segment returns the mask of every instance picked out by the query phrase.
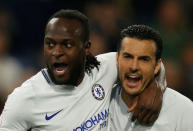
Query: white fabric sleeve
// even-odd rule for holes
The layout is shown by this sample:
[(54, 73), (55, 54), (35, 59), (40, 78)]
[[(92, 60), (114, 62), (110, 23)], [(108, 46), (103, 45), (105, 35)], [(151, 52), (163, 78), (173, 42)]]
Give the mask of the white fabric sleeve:
[(27, 131), (30, 127), (28, 120), (30, 121), (29, 111), (31, 105), (29, 92), (25, 91), (27, 89), (19, 88), (18, 88), (14, 90), (14, 92), (10, 95), (9, 95), (0, 118), (0, 131)]
[(161, 66), (160, 73), (159, 73), (157, 82), (158, 86), (162, 89), (163, 92), (167, 87), (167, 83), (166, 78), (165, 69), (163, 63), (161, 63)]
[(108, 78), (111, 79), (114, 81), (114, 84), (117, 80), (117, 76), (118, 72), (117, 74), (116, 59), (116, 54), (118, 53), (114, 52), (110, 52), (110, 53), (101, 54), (97, 56), (97, 60), (101, 62), (100, 63), (103, 68), (99, 69), (102, 71), (106, 72), (106, 75), (110, 77)]

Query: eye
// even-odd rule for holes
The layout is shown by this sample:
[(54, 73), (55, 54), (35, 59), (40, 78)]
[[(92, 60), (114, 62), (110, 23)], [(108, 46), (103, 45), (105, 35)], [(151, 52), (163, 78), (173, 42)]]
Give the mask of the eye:
[(151, 61), (150, 60), (150, 58), (148, 57), (141, 57), (140, 59), (145, 62)]
[(123, 58), (131, 58), (133, 57), (129, 54), (124, 53), (123, 56)]
[(71, 48), (73, 45), (73, 43), (69, 41), (67, 41), (63, 43), (66, 48)]
[(50, 48), (54, 47), (56, 45), (54, 43), (50, 41), (46, 41), (45, 44)]
[(50, 47), (54, 47), (54, 44), (51, 42), (49, 42), (48, 46)]
[(70, 43), (66, 43), (66, 47), (69, 48), (73, 47), (72, 46), (72, 44)]

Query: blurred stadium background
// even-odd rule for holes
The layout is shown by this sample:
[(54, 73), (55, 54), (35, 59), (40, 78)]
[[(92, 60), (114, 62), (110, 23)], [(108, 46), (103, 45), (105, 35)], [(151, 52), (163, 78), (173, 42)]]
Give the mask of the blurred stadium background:
[(0, 0), (0, 114), (6, 99), (9, 94), (24, 81), (40, 70), (44, 66), (42, 54), (44, 30), (47, 21), (51, 14), (60, 9), (76, 9), (86, 14), (90, 18), (91, 30), (90, 37), (92, 44), (91, 50), (94, 55), (112, 51), (116, 51), (116, 45), (119, 41), (120, 34), (120, 30), (132, 24), (146, 24), (160, 31), (164, 41), (164, 47), (163, 60), (166, 70), (167, 81), (169, 87), (173, 88), (193, 100), (193, 7), (193, 0), (110, 0), (55, 0), (4, 0), (6, 1)]

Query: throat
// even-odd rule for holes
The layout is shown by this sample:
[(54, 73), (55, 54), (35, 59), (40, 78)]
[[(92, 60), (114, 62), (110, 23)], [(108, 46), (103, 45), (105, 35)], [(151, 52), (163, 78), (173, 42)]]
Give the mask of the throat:
[(130, 108), (133, 104), (134, 102), (137, 98), (137, 96), (132, 96), (127, 94), (125, 90), (123, 89), (121, 93), (121, 97), (125, 104)]

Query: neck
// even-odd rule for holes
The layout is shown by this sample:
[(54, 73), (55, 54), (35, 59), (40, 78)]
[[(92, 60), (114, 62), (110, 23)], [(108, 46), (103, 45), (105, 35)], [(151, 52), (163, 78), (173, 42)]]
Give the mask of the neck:
[(121, 93), (121, 96), (125, 104), (130, 108), (133, 104), (134, 102), (137, 98), (137, 96), (134, 96), (127, 94), (125, 90), (123, 89)]
[[(75, 70), (75, 71), (73, 72), (77, 74), (72, 76), (74, 76), (74, 79), (71, 80), (75, 80), (71, 83), (73, 83), (73, 85), (77, 86), (83, 81), (85, 74), (85, 62), (84, 64), (80, 64), (80, 67)], [(77, 78), (77, 76), (78, 76), (78, 77)]]
[(75, 86), (78, 86), (83, 80), (85, 73), (83, 72), (85, 71), (81, 72), (79, 79), (77, 79), (76, 83), (75, 81)]

